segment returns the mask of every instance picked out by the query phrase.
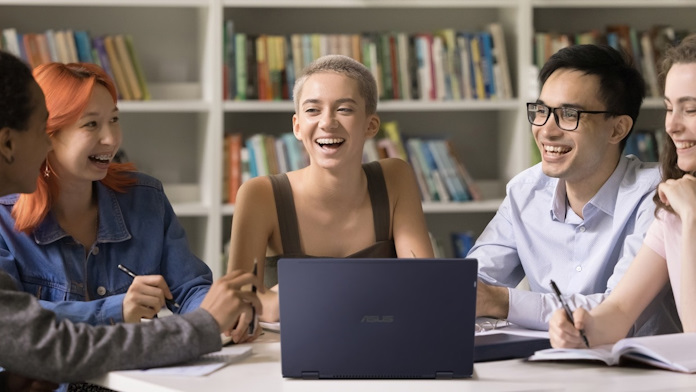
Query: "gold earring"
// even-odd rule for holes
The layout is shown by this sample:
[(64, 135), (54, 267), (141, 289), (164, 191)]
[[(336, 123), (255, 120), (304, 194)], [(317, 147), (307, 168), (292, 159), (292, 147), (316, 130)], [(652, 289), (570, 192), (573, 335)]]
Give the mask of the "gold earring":
[(49, 178), (50, 176), (50, 170), (49, 168), (48, 161), (46, 160), (44, 169), (44, 173), (43, 174), (45, 178)]

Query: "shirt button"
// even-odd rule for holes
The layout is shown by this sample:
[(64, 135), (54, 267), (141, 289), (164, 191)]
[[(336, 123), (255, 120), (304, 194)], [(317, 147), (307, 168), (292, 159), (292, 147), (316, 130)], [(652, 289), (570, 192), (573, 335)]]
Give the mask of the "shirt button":
[(97, 294), (101, 296), (104, 296), (106, 294), (106, 290), (105, 287), (101, 286), (100, 285), (97, 289)]
[(577, 266), (576, 269), (577, 272), (581, 272), (582, 270), (582, 266)]
[(585, 232), (586, 230), (585, 226), (580, 226), (579, 229), (580, 232)]
[(98, 255), (99, 253), (99, 247), (95, 246), (95, 248), (94, 246), (91, 253), (94, 255)]

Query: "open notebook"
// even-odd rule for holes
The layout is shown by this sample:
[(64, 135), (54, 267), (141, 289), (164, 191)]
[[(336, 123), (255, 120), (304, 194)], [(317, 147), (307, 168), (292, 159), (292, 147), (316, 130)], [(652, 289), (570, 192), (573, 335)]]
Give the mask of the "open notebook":
[(627, 338), (623, 339), (613, 345), (604, 345), (589, 349), (549, 349), (538, 351), (527, 360), (531, 361), (580, 360), (601, 361), (610, 366), (617, 365), (624, 359), (636, 361), (656, 367), (679, 372), (690, 373), (696, 373), (696, 333), (682, 333), (665, 335)]

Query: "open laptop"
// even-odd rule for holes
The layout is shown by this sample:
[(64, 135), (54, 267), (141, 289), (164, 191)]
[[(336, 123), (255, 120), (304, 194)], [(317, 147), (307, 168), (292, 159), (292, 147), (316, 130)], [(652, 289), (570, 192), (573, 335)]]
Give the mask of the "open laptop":
[(280, 259), (278, 265), (280, 300), (282, 376), (300, 378), (463, 378), (472, 377), (476, 297), (477, 261), (473, 259)]

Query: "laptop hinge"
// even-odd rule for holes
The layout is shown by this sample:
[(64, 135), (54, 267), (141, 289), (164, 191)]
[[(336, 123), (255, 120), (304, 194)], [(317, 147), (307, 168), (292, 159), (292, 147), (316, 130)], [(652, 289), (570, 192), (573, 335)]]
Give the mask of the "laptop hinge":
[(435, 373), (435, 378), (438, 379), (452, 379), (453, 377), (453, 372), (451, 371), (441, 371)]
[(319, 377), (319, 372), (315, 371), (303, 371), (302, 374), (302, 379), (318, 379)]

